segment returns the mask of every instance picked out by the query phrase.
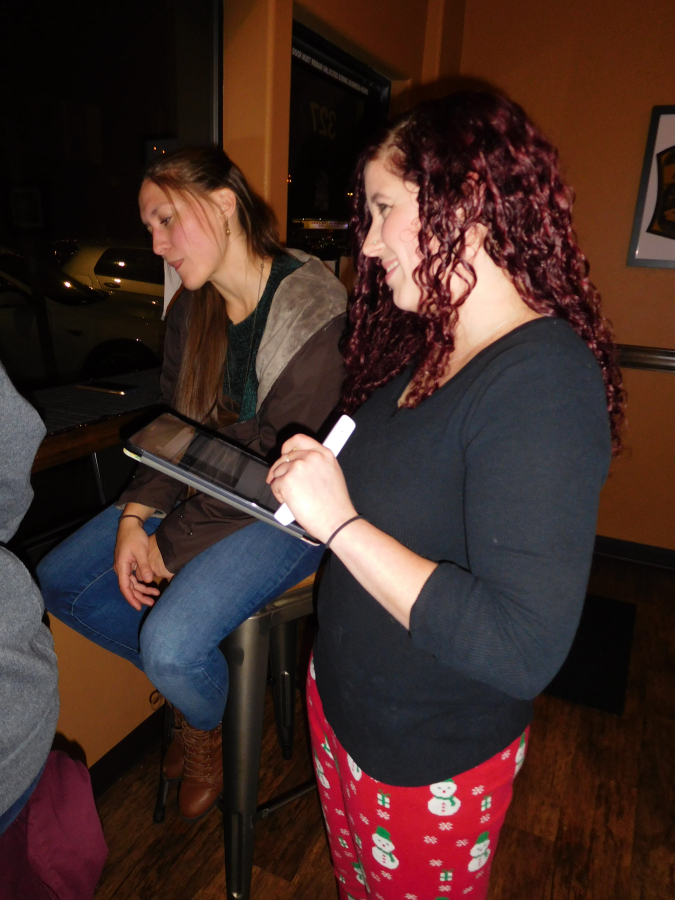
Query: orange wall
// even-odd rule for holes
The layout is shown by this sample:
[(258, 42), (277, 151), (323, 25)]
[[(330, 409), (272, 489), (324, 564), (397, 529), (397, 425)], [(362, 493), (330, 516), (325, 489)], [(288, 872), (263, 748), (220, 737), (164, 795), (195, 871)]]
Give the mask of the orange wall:
[(427, 7), (427, 0), (342, 0), (330, 3), (325, 0), (303, 0), (295, 4), (295, 17), (358, 57), (367, 62), (389, 77), (420, 80), (424, 51)]
[(223, 68), (223, 144), (226, 150), (243, 170), (254, 188), (272, 204), (280, 225), (285, 232), (288, 161), (288, 129), (290, 105), (290, 86), (292, 11), (292, 0), (227, 0), (224, 7)]
[[(675, 103), (675, 4), (670, 0), (637, 3), (632, 0), (546, 0), (466, 0), (461, 63), (461, 74), (482, 78), (501, 88), (522, 105), (559, 147), (567, 178), (577, 191), (576, 224), (580, 242), (591, 262), (591, 275), (603, 294), (606, 313), (613, 321), (618, 342), (675, 348), (675, 270), (626, 267), (626, 260), (651, 110), (654, 105)], [(602, 496), (598, 531), (602, 535), (675, 549), (675, 446), (672, 423), (675, 406), (675, 374), (625, 371), (629, 400), (626, 456), (618, 461)]]

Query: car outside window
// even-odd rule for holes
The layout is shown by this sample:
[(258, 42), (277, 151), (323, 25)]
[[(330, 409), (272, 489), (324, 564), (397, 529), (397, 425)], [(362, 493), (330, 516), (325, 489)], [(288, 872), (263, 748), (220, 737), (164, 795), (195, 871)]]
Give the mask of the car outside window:
[(13, 253), (0, 253), (0, 271), (4, 272), (11, 276), (18, 279), (25, 284), (29, 284), (30, 279), (28, 259)]
[(103, 253), (95, 266), (94, 272), (98, 278), (124, 278), (130, 281), (137, 281), (163, 286), (164, 280), (163, 260), (148, 249), (108, 248)]

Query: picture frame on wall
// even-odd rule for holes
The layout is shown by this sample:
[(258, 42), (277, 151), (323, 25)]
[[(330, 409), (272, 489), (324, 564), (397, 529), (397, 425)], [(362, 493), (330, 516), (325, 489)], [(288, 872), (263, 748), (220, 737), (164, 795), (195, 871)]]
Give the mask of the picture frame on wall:
[(635, 214), (627, 263), (631, 266), (662, 268), (675, 268), (675, 105), (653, 107)]

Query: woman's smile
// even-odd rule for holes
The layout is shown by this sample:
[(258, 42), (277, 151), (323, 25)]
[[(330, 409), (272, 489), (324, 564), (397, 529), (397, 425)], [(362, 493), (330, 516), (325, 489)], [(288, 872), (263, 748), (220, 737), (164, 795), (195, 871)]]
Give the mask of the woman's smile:
[(391, 273), (395, 271), (399, 266), (398, 260), (390, 260), (388, 261), (382, 261), (381, 264), (385, 270), (385, 280), (389, 281), (389, 277)]

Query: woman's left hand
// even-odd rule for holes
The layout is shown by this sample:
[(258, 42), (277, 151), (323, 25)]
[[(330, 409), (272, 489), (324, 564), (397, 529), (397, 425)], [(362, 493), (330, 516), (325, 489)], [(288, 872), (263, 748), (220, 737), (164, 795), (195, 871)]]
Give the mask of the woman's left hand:
[(153, 533), (149, 538), (148, 545), (148, 561), (151, 567), (157, 583), (163, 580), (169, 581), (175, 576), (166, 567), (156, 541), (156, 537)]
[(312, 536), (325, 543), (338, 527), (357, 513), (350, 500), (342, 471), (333, 453), (315, 440), (303, 434), (298, 434), (283, 444), (281, 455), (271, 468), (267, 480), (276, 498), (288, 505), (298, 523)]

